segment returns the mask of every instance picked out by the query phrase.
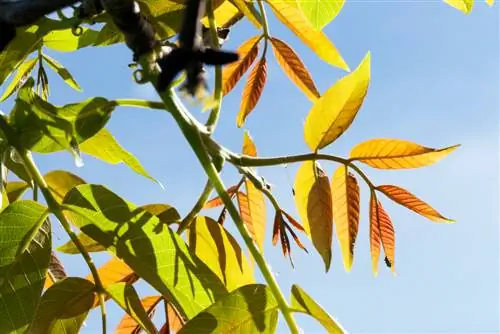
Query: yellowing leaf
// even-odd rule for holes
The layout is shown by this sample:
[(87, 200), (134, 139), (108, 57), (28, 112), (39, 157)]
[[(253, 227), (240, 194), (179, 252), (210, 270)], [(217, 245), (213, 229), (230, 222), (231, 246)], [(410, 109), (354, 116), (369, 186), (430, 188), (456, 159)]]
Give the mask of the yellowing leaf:
[(241, 216), (252, 237), (262, 249), (265, 237), (266, 215), (266, 205), (264, 195), (255, 187), (251, 181), (246, 180), (245, 183), (247, 193), (237, 192), (237, 198)]
[[(133, 283), (139, 278), (129, 266), (127, 266), (121, 259), (114, 257), (102, 266), (98, 270), (99, 276), (103, 285), (106, 286), (120, 282)], [(94, 282), (92, 275), (88, 275), (87, 280)]]
[(386, 263), (394, 273), (394, 260), (395, 240), (394, 227), (388, 215), (383, 208), (381, 204), (376, 198), (375, 193), (372, 193), (370, 200), (370, 248), (372, 260), (372, 266), (374, 274), (377, 274), (378, 270), (378, 263), (380, 252), (380, 244), (382, 244), (386, 258)]
[(294, 82), (306, 95), (310, 100), (314, 101), (318, 99), (320, 95), (309, 72), (299, 57), (290, 46), (289, 46), (284, 42), (276, 38), (271, 39), (274, 53), (278, 63), (292, 82)]
[[(115, 331), (114, 334), (128, 334), (139, 333), (141, 326), (128, 314), (124, 314), (126, 315), (122, 318)], [(160, 296), (149, 296), (141, 299), (142, 308), (143, 307), (148, 315), (151, 316), (156, 305), (161, 301), (162, 297)]]
[(433, 221), (437, 222), (442, 221), (450, 223), (454, 221), (443, 216), (428, 204), (421, 200), (411, 193), (404, 189), (400, 187), (392, 185), (382, 185), (375, 188), (380, 191), (397, 203)]
[(247, 117), (253, 110), (257, 104), (262, 94), (265, 84), (267, 77), (267, 66), (265, 58), (261, 58), (259, 62), (253, 69), (244, 88), (240, 107), (240, 111), (237, 118), (237, 123), (238, 127), (242, 127)]
[(341, 79), (328, 89), (319, 100), (317, 100), (306, 118), (304, 129), (304, 134), (306, 142), (310, 149), (316, 152), (330, 144), (343, 134), (349, 127), (352, 123), (358, 112), (363, 102), (368, 90), (370, 79), (370, 53), (368, 53), (356, 70)]
[(352, 267), (355, 243), (359, 227), (360, 203), (360, 193), (357, 181), (353, 175), (349, 173), (346, 166), (342, 165), (336, 171), (333, 177), (331, 186), (333, 197), (333, 213), (337, 236), (342, 254), (345, 269), (348, 273)]
[(259, 48), (258, 44), (262, 36), (258, 35), (251, 38), (241, 45), (237, 51), (239, 56), (239, 60), (227, 66), (223, 67), (222, 79), (223, 83), (223, 95), (228, 94), (235, 86), (244, 74), (250, 67), (256, 58), (258, 53)]
[(330, 183), (326, 175), (317, 162), (309, 161), (305, 161), (300, 167), (297, 173), (294, 186), (295, 192), (295, 201), (305, 232), (310, 236), (315, 247), (322, 257), (325, 264), (326, 271), (328, 271), (331, 261), (332, 251), (331, 247), (333, 228), (332, 197)]
[(466, 14), (470, 13), (472, 10), (474, 2), (474, 0), (444, 0), (444, 2), (457, 9), (461, 11)]
[(412, 142), (398, 139), (373, 139), (362, 143), (353, 148), (350, 155), (350, 160), (357, 160), (372, 167), (380, 169), (404, 169), (417, 168), (431, 165), (439, 161), (455, 150), (461, 145), (452, 146), (441, 149), (428, 148)]
[(245, 129), (244, 134), (243, 145), (242, 152), (244, 155), (256, 157), (257, 155), (257, 149), (249, 133)]
[[(223, 1), (223, 2), (214, 12), (214, 16), (218, 26), (224, 27), (229, 24), (233, 21), (235, 17), (243, 17), (243, 15), (238, 8), (234, 6), (231, 2), (227, 1)], [(205, 17), (201, 20), (204, 26), (209, 27), (209, 22), (208, 17)]]
[(37, 57), (28, 60), (20, 65), (14, 77), (0, 98), (0, 103), (8, 98), (23, 84), (25, 80), (32, 72), (34, 68), (38, 61)]
[(305, 16), (300, 8), (299, 8), (296, 0), (289, 0), (285, 1), (281, 0), (267, 0), (267, 1), (277, 18), (285, 25), (322, 59), (330, 64), (338, 67), (347, 71), (350, 69), (337, 49), (324, 33), (315, 29)]

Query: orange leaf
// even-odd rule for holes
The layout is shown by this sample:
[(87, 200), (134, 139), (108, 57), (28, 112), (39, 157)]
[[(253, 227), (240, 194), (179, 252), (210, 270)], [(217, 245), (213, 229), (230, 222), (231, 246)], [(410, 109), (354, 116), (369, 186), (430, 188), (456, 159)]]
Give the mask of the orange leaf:
[(314, 101), (318, 99), (320, 95), (309, 72), (299, 57), (290, 46), (289, 46), (284, 42), (276, 38), (271, 39), (274, 53), (278, 63), (290, 79), (293, 82), (303, 91), (310, 100)]
[(355, 243), (359, 227), (360, 205), (360, 193), (357, 181), (353, 175), (349, 173), (346, 166), (342, 165), (336, 171), (333, 177), (331, 186), (333, 197), (333, 213), (335, 221), (336, 231), (342, 254), (345, 269), (348, 273), (352, 267)]
[(377, 199), (375, 193), (372, 193), (370, 200), (370, 246), (372, 261), (373, 272), (377, 275), (377, 270), (380, 251), (380, 242), (383, 245), (387, 265), (391, 267), (392, 272), (395, 272), (394, 265), (395, 237), (394, 228), (390, 218), (383, 208), (381, 204)]
[[(223, 205), (223, 202), (221, 198), (217, 196), (217, 197), (214, 198), (206, 202), (204, 206), (203, 207), (204, 209), (208, 209), (218, 207)], [(231, 196), (235, 194), (239, 187), (238, 185), (234, 185), (232, 186), (226, 190), (230, 197)]]
[(408, 141), (396, 139), (372, 139), (358, 145), (351, 150), (350, 159), (357, 160), (372, 167), (380, 169), (407, 169), (427, 166), (435, 163), (442, 159), (461, 145), (456, 145), (441, 149), (436, 149), (425, 147), (415, 143)]
[[(141, 327), (130, 315), (126, 314), (121, 320), (115, 331), (115, 334), (128, 334), (139, 333)], [(162, 298), (161, 296), (150, 296), (142, 299), (141, 302), (142, 305), (148, 315), (151, 316), (152, 313), (157, 304), (159, 303)]]
[[(138, 280), (138, 277), (132, 269), (121, 260), (118, 258), (114, 257), (102, 266), (98, 270), (99, 276), (104, 287), (115, 283), (124, 282), (131, 284)], [(88, 275), (86, 279), (92, 282), (94, 282), (92, 275)]]
[(222, 79), (223, 85), (223, 94), (224, 96), (230, 92), (236, 85), (239, 81), (243, 75), (250, 67), (256, 58), (258, 53), (259, 47), (258, 43), (262, 37), (259, 35), (251, 38), (241, 45), (237, 52), (239, 56), (239, 60), (227, 66), (223, 67)]
[(433, 221), (442, 221), (450, 223), (454, 221), (443, 216), (428, 204), (421, 200), (411, 193), (404, 189), (400, 187), (392, 185), (382, 185), (375, 188), (397, 203)]
[(244, 155), (256, 157), (257, 155), (257, 149), (250, 135), (246, 129), (244, 133), (242, 152)]
[(169, 303), (167, 307), (167, 314), (168, 318), (169, 330), (167, 328), (167, 324), (165, 323), (160, 330), (159, 334), (166, 334), (171, 332), (169, 331), (175, 332), (173, 333), (178, 333), (181, 329), (184, 326), (185, 322), (180, 316), (178, 312), (172, 307), (170, 303)]
[(265, 58), (261, 58), (259, 62), (253, 69), (244, 88), (240, 107), (240, 111), (237, 118), (237, 123), (238, 127), (242, 127), (247, 117), (256, 106), (263, 92), (267, 76), (267, 66)]
[(247, 193), (238, 192), (237, 197), (241, 216), (243, 221), (250, 233), (252, 237), (257, 243), (262, 250), (265, 237), (266, 215), (266, 205), (264, 196), (261, 191), (256, 188), (251, 181), (246, 180), (245, 183)]
[(316, 161), (305, 161), (299, 168), (294, 185), (296, 206), (304, 226), (305, 232), (311, 237), (313, 244), (322, 258), (325, 264), (325, 270), (328, 271), (330, 266), (332, 254), (332, 250), (331, 246), (332, 242), (333, 225), (332, 202), (332, 197), (329, 179)]

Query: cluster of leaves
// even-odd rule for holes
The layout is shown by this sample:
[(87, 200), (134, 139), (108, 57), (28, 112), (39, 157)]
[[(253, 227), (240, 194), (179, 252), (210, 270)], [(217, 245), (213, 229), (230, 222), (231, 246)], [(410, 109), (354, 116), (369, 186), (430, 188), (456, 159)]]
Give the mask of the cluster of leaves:
[[(0, 86), (12, 76), (0, 100), (16, 95), (15, 104), (9, 115), (0, 119), (0, 143), (2, 199), (0, 218), (0, 320), (4, 332), (78, 333), (89, 312), (101, 305), (101, 300), (112, 300), (126, 312), (117, 329), (117, 333), (165, 333), (232, 332), (275, 332), (280, 306), (274, 290), (255, 281), (253, 261), (224, 226), (228, 205), (218, 196), (200, 205), (205, 209), (224, 207), (216, 219), (196, 213), (193, 221), (187, 221), (186, 238), (172, 229), (185, 221), (174, 207), (161, 203), (136, 206), (101, 185), (87, 183), (77, 175), (59, 169), (41, 176), (29, 152), (45, 154), (67, 150), (79, 161), (82, 152), (111, 164), (124, 163), (137, 173), (154, 181), (136, 158), (122, 147), (105, 127), (117, 106), (129, 106), (163, 109), (164, 105), (140, 100), (112, 100), (96, 97), (58, 107), (49, 102), (49, 81), (44, 65), (49, 67), (73, 89), (82, 90), (66, 67), (45, 53), (45, 49), (67, 52), (125, 42), (122, 35), (105, 13), (93, 19), (100, 27), (75, 27), (75, 19), (62, 16), (58, 19), (44, 18), (32, 26), (20, 29), (18, 36), (0, 56)], [(312, 154), (272, 159), (260, 158), (248, 132), (244, 133), (242, 155), (231, 154), (227, 161), (238, 167), (243, 175), (239, 183), (226, 190), (236, 200), (240, 216), (250, 236), (262, 251), (267, 230), (266, 197), (275, 208), (272, 244), (280, 242), (284, 256), (291, 256), (290, 236), (300, 248), (306, 250), (296, 231), (304, 233), (311, 241), (329, 271), (334, 228), (341, 249), (345, 270), (351, 270), (360, 216), (360, 189), (357, 176), (366, 181), (370, 191), (370, 248), (375, 274), (382, 248), (387, 266), (395, 269), (395, 234), (393, 224), (378, 198), (379, 193), (429, 219), (438, 222), (453, 222), (408, 191), (396, 185), (374, 185), (356, 163), (380, 169), (407, 169), (427, 166), (442, 159), (457, 147), (433, 149), (400, 139), (373, 139), (355, 146), (347, 159), (319, 153), (344, 133), (353, 122), (367, 94), (370, 80), (370, 53), (366, 55), (358, 67), (321, 94), (300, 57), (286, 42), (270, 34), (262, 3), (258, 1), (260, 12), (253, 3), (241, 0), (221, 0), (213, 2), (215, 20), (220, 27), (232, 27), (245, 17), (261, 32), (239, 46), (240, 60), (222, 70), (221, 91), (227, 95), (252, 67), (244, 88), (237, 124), (240, 128), (257, 105), (265, 88), (268, 44), (272, 48), (277, 62), (292, 82), (311, 100), (312, 106), (305, 123), (304, 138)], [(335, 46), (321, 30), (343, 9), (344, 2), (266, 0), (274, 15), (323, 61), (346, 71), (349, 67)], [(253, 166), (276, 165), (284, 162), (301, 162), (294, 184), (296, 206), (300, 219), (281, 208)], [(140, 0), (141, 9), (163, 40), (178, 34), (185, 0)], [(329, 333), (342, 333), (342, 327), (303, 290), (295, 284), (291, 290), (290, 312), (305, 313), (317, 319)], [(56, 252), (83, 255), (92, 270), (91, 254), (105, 252), (112, 254), (112, 259), (86, 278), (68, 276)], [(54, 251), (51, 236), (51, 213), (63, 226), (72, 239)], [(155, 295), (140, 297), (134, 286), (140, 279), (158, 291)], [(341, 164), (330, 179), (322, 169), (320, 159)], [(160, 305), (164, 305), (165, 321), (159, 330), (151, 320)], [(472, 9), (472, 0), (445, 1), (466, 13)], [(39, 191), (47, 204), (37, 202)], [(17, 180), (9, 180), (9, 173), (16, 174)], [(25, 199), (30, 189), (34, 200)], [(80, 231), (76, 234), (72, 232), (70, 224)], [(38, 63), (36, 80), (32, 76)], [(263, 52), (256, 63), (263, 42)], [(202, 23), (210, 25), (206, 16)]]

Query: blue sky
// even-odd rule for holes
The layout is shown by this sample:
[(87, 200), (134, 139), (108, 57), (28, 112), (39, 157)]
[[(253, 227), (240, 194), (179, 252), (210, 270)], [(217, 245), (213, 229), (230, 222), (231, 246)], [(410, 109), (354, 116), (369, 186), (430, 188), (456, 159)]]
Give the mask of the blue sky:
[[(347, 1), (342, 12), (325, 30), (352, 68), (356, 68), (368, 50), (372, 52), (372, 82), (364, 105), (350, 129), (324, 152), (345, 157), (354, 145), (369, 138), (386, 137), (406, 139), (431, 147), (443, 147), (459, 143), (464, 145), (441, 163), (423, 169), (406, 171), (380, 171), (362, 167), (376, 183), (402, 186), (428, 202), (445, 215), (458, 221), (453, 225), (436, 224), (382, 198), (382, 202), (394, 223), (396, 231), (396, 278), (381, 263), (378, 278), (373, 277), (369, 258), (367, 188), (362, 184), (362, 213), (354, 265), (349, 274), (344, 271), (338, 246), (334, 241), (332, 266), (326, 275), (320, 257), (313, 251), (309, 256), (296, 248), (292, 249), (296, 266), (293, 271), (279, 249), (271, 246), (269, 229), (265, 251), (279, 282), (286, 291), (294, 282), (303, 288), (351, 333), (404, 333), (408, 332), (487, 333), (498, 332), (499, 296), (499, 142), (499, 34), (498, 5), (492, 8), (478, 1), (471, 15), (467, 16), (439, 1)], [(85, 167), (77, 169), (67, 153), (36, 157), (42, 170), (66, 169), (77, 173), (89, 182), (105, 184), (118, 194), (137, 204), (168, 203), (175, 206), (182, 215), (186, 214), (206, 183), (206, 177), (175, 123), (167, 113), (139, 109), (123, 108), (116, 111), (108, 126), (123, 146), (136, 155), (151, 174), (165, 184), (165, 190), (133, 173), (124, 166), (111, 166), (84, 156)], [(268, 56), (268, 79), (263, 96), (245, 126), (255, 140), (260, 156), (288, 155), (307, 152), (302, 127), (312, 103), (286, 78), (269, 51)], [(83, 50), (74, 55), (49, 52), (72, 71), (85, 91), (79, 95), (51, 77), (52, 102), (58, 104), (76, 101), (95, 95), (111, 98), (138, 98), (157, 99), (150, 87), (134, 85), (127, 65), (131, 59), (131, 53), (123, 45), (91, 50)], [(301, 55), (322, 93), (345, 73), (320, 60), (273, 17), (268, 8), (272, 35), (288, 42)], [(225, 100), (216, 138), (230, 149), (240, 151), (243, 131), (235, 126), (243, 82)], [(260, 168), (260, 173), (273, 184), (276, 197), (287, 211), (298, 217), (290, 190), (298, 166)], [(234, 30), (226, 47), (235, 48), (249, 37), (259, 33), (250, 24), (242, 23)], [(88, 270), (78, 256), (60, 256), (71, 275), (87, 275)], [(325, 333), (321, 326), (305, 316), (296, 316), (304, 333)], [(99, 315), (97, 311), (88, 318), (84, 333), (100, 333)], [(110, 329), (115, 327), (121, 316), (117, 308), (109, 305)], [(229, 166), (223, 177), (227, 185), (237, 182), (239, 176)], [(61, 228), (56, 228), (57, 245), (67, 239)], [(321, 165), (332, 175), (335, 165), (325, 162)], [(140, 292), (146, 295), (153, 292), (142, 285)], [(269, 205), (268, 218), (270, 228), (273, 214)], [(280, 324), (279, 333), (287, 333), (286, 327)], [(103, 263), (107, 258), (99, 255), (96, 262)], [(196, 116), (203, 120), (207, 116), (196, 112)], [(0, 106), (7, 112), (11, 103)]]

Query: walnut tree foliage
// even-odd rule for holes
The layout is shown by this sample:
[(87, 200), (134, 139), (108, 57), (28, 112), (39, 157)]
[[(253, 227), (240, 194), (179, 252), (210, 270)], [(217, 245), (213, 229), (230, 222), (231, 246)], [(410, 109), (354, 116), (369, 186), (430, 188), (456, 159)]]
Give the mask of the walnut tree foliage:
[[(275, 280), (262, 251), (265, 238), (271, 238), (293, 265), (291, 254), (292, 246), (321, 257), (328, 272), (332, 259), (332, 242), (338, 242), (345, 271), (351, 271), (360, 221), (360, 182), (366, 183), (369, 190), (369, 241), (373, 273), (377, 274), (381, 257), (389, 270), (395, 272), (395, 226), (379, 198), (385, 197), (434, 222), (449, 223), (453, 221), (407, 190), (397, 185), (373, 183), (366, 172), (367, 167), (387, 170), (420, 168), (436, 163), (459, 147), (431, 148), (402, 139), (376, 138), (357, 144), (347, 158), (321, 153), (350, 127), (362, 107), (370, 86), (370, 52), (357, 64), (347, 64), (340, 52), (322, 29), (334, 19), (344, 6), (344, 1), (259, 0), (254, 2), (239, 0), (211, 0), (202, 21), (213, 48), (219, 48), (218, 31), (230, 27), (238, 35), (238, 25), (243, 19), (253, 23), (254, 35), (237, 48), (238, 60), (226, 66), (216, 66), (214, 80), (207, 87), (214, 93), (198, 96), (210, 112), (207, 124), (202, 124), (188, 111), (178, 93), (187, 76), (183, 74), (166, 90), (157, 90), (162, 102), (128, 99), (112, 100), (99, 96), (61, 106), (51, 104), (47, 71), (54, 71), (71, 89), (82, 90), (76, 79), (59, 61), (44, 53), (46, 49), (69, 52), (92, 47), (97, 55), (102, 47), (126, 41), (106, 11), (86, 21), (62, 12), (39, 19), (35, 24), (17, 29), (17, 36), (0, 55), (0, 83), (4, 91), (0, 101), (15, 95), (15, 104), (8, 114), (0, 117), (1, 196), (0, 231), (0, 333), (78, 333), (90, 312), (102, 312), (103, 333), (106, 329), (105, 304), (116, 303), (125, 312), (116, 333), (233, 333), (275, 333), (280, 311), (291, 333), (299, 332), (293, 314), (303, 313), (313, 317), (331, 334), (347, 331), (303, 289), (293, 284), (287, 301)], [(106, 127), (115, 109), (129, 106), (170, 112), (207, 174), (207, 183), (199, 199), (193, 201), (193, 208), (185, 217), (167, 203), (154, 203), (138, 206), (117, 195), (104, 185), (88, 183), (77, 175), (60, 169), (42, 175), (31, 153), (69, 152), (80, 164), (80, 153), (87, 154), (111, 164), (124, 163), (138, 174), (155, 181), (134, 156), (119, 144)], [(295, 156), (261, 157), (248, 131), (242, 131), (242, 152), (232, 152), (213, 138), (220, 112), (221, 101), (241, 81), (245, 81), (236, 127), (243, 128), (248, 117), (257, 112), (259, 99), (266, 92), (267, 64), (276, 61), (287, 76), (310, 101), (311, 107), (305, 120), (303, 137), (310, 151)], [(346, 73), (322, 94), (316, 87), (313, 77), (289, 42), (273, 35), (266, 16), (266, 10), (291, 31), (323, 61)], [(175, 48), (187, 0), (138, 0), (141, 11), (154, 28), (158, 39)], [(293, 186), (298, 218), (284, 210), (274, 196), (268, 181), (258, 175), (259, 167), (291, 164), (300, 164)], [(57, 257), (60, 252), (83, 257), (92, 273), (88, 277), (69, 277)], [(154, 84), (157, 73), (151, 69), (149, 55), (138, 60), (132, 67), (137, 84)], [(218, 173), (224, 168), (236, 168), (242, 175), (237, 185), (225, 186)], [(68, 235), (68, 242), (54, 250), (50, 228), (60, 223)], [(99, 252), (109, 252), (113, 258), (99, 269), (93, 264), (92, 255)], [(153, 296), (140, 296), (133, 285), (142, 280), (157, 291)], [(473, 0), (444, 1), (466, 14), (472, 10)], [(159, 327), (150, 320), (160, 304), (166, 309)], [(338, 166), (333, 175), (327, 175), (321, 165), (334, 163)], [(241, 244), (225, 227), (233, 223), (240, 234)], [(306, 250), (302, 242), (305, 237), (311, 240), (314, 250)], [(260, 270), (264, 281), (257, 282), (254, 270)], [(272, 212), (265, 211), (267, 202), (272, 203)]]

